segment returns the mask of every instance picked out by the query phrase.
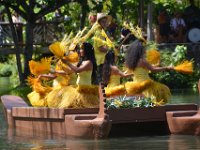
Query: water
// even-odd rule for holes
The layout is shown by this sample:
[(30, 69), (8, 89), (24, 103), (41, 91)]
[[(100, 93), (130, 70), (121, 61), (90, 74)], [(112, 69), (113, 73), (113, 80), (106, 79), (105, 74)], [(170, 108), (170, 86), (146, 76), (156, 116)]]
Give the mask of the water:
[[(110, 138), (102, 140), (92, 140), (65, 138), (58, 137), (53, 139), (33, 137), (25, 137), (13, 136), (9, 135), (7, 128), (6, 122), (3, 115), (2, 105), (0, 102), (0, 150), (123, 150), (150, 150), (148, 149), (155, 150), (200, 150), (200, 137), (191, 135), (176, 135), (154, 136), (144, 136), (130, 137)], [(190, 90), (177, 90), (172, 92), (172, 98), (170, 103), (174, 104), (181, 103), (194, 103), (199, 104), (199, 98), (198, 93), (195, 93)], [(4, 87), (10, 82), (4, 81), (2, 83), (0, 79), (0, 95), (3, 90), (4, 94), (6, 90)]]
[(172, 97), (169, 102), (169, 103), (173, 104), (188, 103), (194, 103), (198, 105), (200, 104), (200, 98), (198, 93), (193, 91), (192, 89), (183, 89), (181, 90), (173, 90), (172, 93)]
[(150, 150), (199, 150), (200, 148), (200, 138), (196, 136), (171, 135), (170, 136), (166, 136), (144, 137), (120, 138), (116, 138), (101, 140), (93, 140), (63, 139), (51, 140), (45, 139), (47, 140), (42, 140), (34, 138), (30, 139), (24, 138), (26, 137), (19, 139), (17, 136), (15, 139), (11, 140), (5, 140), (3, 141), (7, 143), (0, 142), (1, 146), (0, 145), (1, 150), (6, 149), (10, 149), (9, 150), (13, 149), (20, 150), (30, 150), (28, 149), (37, 150), (71, 150), (125, 150)]

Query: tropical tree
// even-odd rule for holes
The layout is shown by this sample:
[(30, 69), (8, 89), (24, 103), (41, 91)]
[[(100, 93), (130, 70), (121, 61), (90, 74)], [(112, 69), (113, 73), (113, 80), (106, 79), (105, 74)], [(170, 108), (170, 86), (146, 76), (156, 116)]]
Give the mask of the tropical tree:
[[(18, 70), (19, 72), (20, 84), (24, 84), (26, 79), (29, 74), (29, 70), (28, 61), (32, 59), (33, 51), (33, 39), (34, 35), (33, 30), (37, 21), (39, 20), (47, 14), (53, 11), (54, 11), (64, 5), (71, 2), (73, 0), (61, 0), (57, 1), (51, 0), (25, 0), (27, 1), (21, 0), (0, 0), (0, 4), (4, 6), (7, 11), (9, 21), (14, 28), (11, 17), (11, 10), (14, 11), (22, 17), (26, 22), (26, 30), (25, 34), (26, 39), (25, 41), (24, 60), (24, 68), (21, 67), (21, 60), (19, 55), (17, 51), (16, 53)], [(14, 39), (18, 39), (15, 35), (15, 31), (13, 29), (12, 31)], [(15, 46), (19, 51), (19, 46), (17, 45), (18, 41), (15, 41)]]
[[(116, 22), (130, 21), (135, 24), (138, 24), (140, 16), (139, 15), (139, 7), (142, 3), (146, 6), (150, 2), (154, 3), (158, 9), (163, 6), (171, 11), (178, 9), (183, 9), (186, 5), (186, 0), (181, 1), (179, 0), (105, 0), (55, 0), (0, 0), (0, 6), (4, 6), (6, 10), (12, 28), (13, 38), (15, 45), (16, 50), (20, 49), (15, 31), (14, 25), (13, 25), (11, 17), (11, 11), (15, 11), (18, 14), (25, 20), (26, 24), (25, 40), (24, 57), (24, 65), (21, 65), (21, 60), (20, 56), (18, 52), (16, 52), (17, 63), (19, 75), (20, 82), (22, 85), (29, 74), (29, 69), (28, 62), (32, 59), (33, 51), (33, 39), (34, 35), (33, 30), (35, 26), (37, 21), (38, 21), (43, 17), (50, 13), (54, 12), (55, 10), (64, 6), (64, 12), (73, 18), (71, 22), (67, 24), (69, 29), (73, 28), (77, 30), (78, 25), (82, 30), (86, 22), (87, 13), (91, 11), (96, 12), (101, 12), (103, 11), (111, 15), (118, 20)], [(146, 13), (146, 7), (144, 9), (144, 13)], [(70, 7), (75, 5), (75, 8)]]

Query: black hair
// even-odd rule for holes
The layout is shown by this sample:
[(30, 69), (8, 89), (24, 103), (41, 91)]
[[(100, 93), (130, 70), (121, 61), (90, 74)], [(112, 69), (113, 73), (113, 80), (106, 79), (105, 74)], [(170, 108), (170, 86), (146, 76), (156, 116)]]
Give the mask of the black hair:
[[(123, 28), (121, 29), (121, 35), (123, 35), (125, 37), (120, 40), (120, 43), (123, 42), (123, 44), (129, 44), (132, 41), (136, 40), (136, 37), (134, 36), (129, 29), (126, 28)], [(130, 36), (126, 38), (126, 36)], [(126, 38), (126, 39), (125, 38)]]
[(92, 62), (93, 66), (93, 68), (91, 80), (92, 82), (95, 81), (97, 74), (97, 66), (94, 52), (94, 48), (93, 47), (90, 43), (85, 42), (81, 45), (81, 49), (82, 48), (84, 52), (84, 56), (80, 58), (80, 60), (77, 65), (78, 68), (82, 63), (84, 60), (90, 60)]
[(110, 79), (111, 74), (111, 70), (110, 66), (114, 64), (115, 59), (115, 55), (113, 51), (110, 50), (110, 52), (109, 50), (105, 56), (105, 58), (103, 66), (103, 77), (102, 75), (103, 80), (103, 84), (106, 86), (108, 83)]
[(144, 46), (143, 46), (141, 41), (139, 40), (137, 40), (133, 42), (127, 50), (126, 52), (125, 61), (126, 66), (130, 69), (133, 70), (135, 69), (140, 59), (144, 56), (145, 50)]
[(128, 29), (124, 28), (121, 29), (121, 34), (124, 36), (126, 36), (130, 33), (132, 32)]

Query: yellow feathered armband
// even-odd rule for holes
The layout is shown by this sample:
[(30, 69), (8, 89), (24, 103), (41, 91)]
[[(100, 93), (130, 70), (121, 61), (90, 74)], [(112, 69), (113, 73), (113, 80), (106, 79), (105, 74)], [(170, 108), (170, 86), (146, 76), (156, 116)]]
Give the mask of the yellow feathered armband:
[(68, 55), (63, 57), (63, 59), (68, 61), (69, 62), (74, 63), (79, 61), (79, 57), (77, 52), (72, 52), (74, 53), (69, 53)]
[(34, 60), (29, 61), (29, 65), (30, 71), (33, 75), (38, 76), (38, 75), (48, 73), (50, 70), (50, 68), (52, 57), (48, 58), (43, 58), (39, 61), (41, 62), (32, 61)]

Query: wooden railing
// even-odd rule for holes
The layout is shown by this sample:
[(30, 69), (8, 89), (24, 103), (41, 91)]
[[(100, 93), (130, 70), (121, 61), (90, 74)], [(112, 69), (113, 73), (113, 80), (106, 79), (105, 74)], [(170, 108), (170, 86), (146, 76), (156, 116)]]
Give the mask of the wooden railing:
[[(61, 22), (39, 22), (41, 23), (36, 23), (36, 25), (34, 29), (34, 45), (45, 45), (51, 43), (56, 40), (60, 39), (63, 35), (61, 34), (65, 33), (62, 26), (59, 26), (63, 23)], [(11, 27), (9, 23), (5, 22), (0, 22), (0, 45), (1, 47), (6, 46), (10, 46), (14, 45), (13, 39), (12, 36)], [(24, 43), (24, 41), (26, 25), (25, 23), (14, 23), (15, 27), (18, 32), (17, 31), (18, 37), (19, 38), (20, 38), (22, 34), (22, 38), (19, 42)], [(18, 28), (20, 30), (17, 30)]]
[[(55, 21), (53, 22), (44, 22), (36, 23), (36, 25), (34, 29), (34, 45), (42, 45), (45, 50), (47, 50), (48, 45), (53, 42), (57, 40), (59, 40), (63, 38), (65, 32), (63, 22), (59, 21)], [(12, 54), (16, 53), (13, 49), (14, 44), (11, 31), (11, 27), (9, 23), (4, 22), (0, 22), (0, 48), (1, 46), (0, 54)], [(177, 45), (183, 45), (187, 46), (188, 50), (188, 56), (189, 58), (193, 58), (198, 67), (200, 67), (200, 42), (196, 43), (162, 43), (158, 45), (158, 46), (160, 50), (169, 49), (173, 51)], [(19, 42), (21, 43), (25, 43), (24, 40), (25, 34), (26, 24), (20, 23), (15, 23), (15, 28), (20, 27), (21, 27), (21, 32), (23, 33), (17, 33), (23, 35), (23, 40)], [(23, 50), (23, 48), (19, 50)]]

